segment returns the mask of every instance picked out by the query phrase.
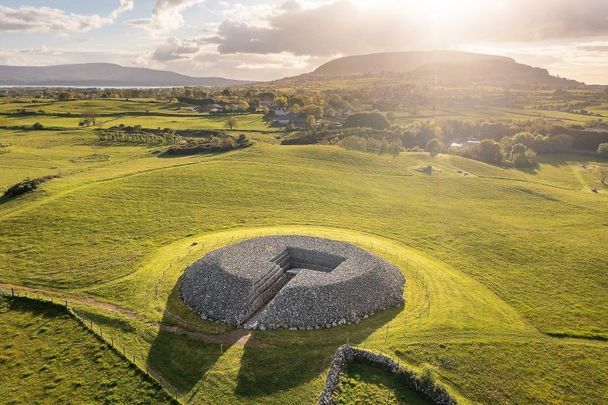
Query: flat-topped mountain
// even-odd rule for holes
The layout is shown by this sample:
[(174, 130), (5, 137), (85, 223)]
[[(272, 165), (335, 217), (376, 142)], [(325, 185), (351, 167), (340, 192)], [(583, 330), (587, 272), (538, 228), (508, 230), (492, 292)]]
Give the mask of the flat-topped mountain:
[(103, 87), (118, 86), (225, 86), (247, 83), (243, 81), (214, 77), (193, 77), (169, 71), (165, 71), (143, 68), (126, 67), (109, 63), (86, 63), (84, 64), (72, 64), (48, 66), (16, 66), (0, 65), (0, 85), (7, 86), (14, 85), (49, 86), (99, 86)]
[(485, 83), (552, 86), (560, 87), (578, 85), (582, 83), (550, 75), (548, 70), (518, 63), (507, 57), (454, 51), (412, 51), (410, 52), (401, 52), (381, 53), (343, 57), (326, 63), (307, 76), (321, 78), (328, 77), (370, 74), (375, 75), (386, 73), (400, 73), (416, 81), (421, 81), (443, 83)]

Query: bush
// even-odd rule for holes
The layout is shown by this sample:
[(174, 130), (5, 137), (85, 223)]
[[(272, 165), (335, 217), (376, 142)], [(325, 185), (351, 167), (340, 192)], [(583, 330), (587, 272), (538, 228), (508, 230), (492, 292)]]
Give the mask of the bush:
[(390, 128), (390, 124), (383, 114), (376, 112), (369, 112), (365, 113), (356, 113), (351, 115), (347, 117), (342, 127), (349, 128), (355, 128), (359, 127), (364, 128), (370, 128), (378, 130), (382, 130)]
[(26, 193), (34, 191), (41, 184), (59, 176), (53, 175), (32, 179), (26, 179), (14, 185), (7, 189), (2, 198), (7, 199), (13, 198)]
[(38, 122), (37, 122), (33, 124), (32, 127), (33, 130), (43, 130), (44, 128), (42, 124)]
[(502, 156), (499, 142), (489, 139), (485, 139), (480, 142), (479, 148), (479, 156), (480, 160), (491, 163), (496, 163), (502, 161)]
[(608, 158), (608, 143), (603, 143), (601, 144), (600, 144), (597, 151), (600, 156), (604, 158)]
[(535, 140), (535, 136), (532, 133), (528, 132), (522, 132), (515, 134), (513, 137), (513, 142), (516, 144), (522, 144), (526, 146), (527, 148), (531, 148), (532, 147)]
[(441, 145), (438, 139), (437, 138), (433, 138), (428, 141), (425, 147), (425, 151), (429, 153), (432, 157), (436, 156), (440, 151), (441, 149)]
[(572, 149), (574, 143), (574, 139), (571, 135), (565, 134), (560, 134), (550, 137), (549, 141), (552, 151), (568, 151)]
[(519, 153), (514, 152), (512, 158), (511, 162), (514, 167), (521, 168), (534, 167), (537, 163), (536, 158), (536, 154), (532, 149), (528, 149), (523, 152)]

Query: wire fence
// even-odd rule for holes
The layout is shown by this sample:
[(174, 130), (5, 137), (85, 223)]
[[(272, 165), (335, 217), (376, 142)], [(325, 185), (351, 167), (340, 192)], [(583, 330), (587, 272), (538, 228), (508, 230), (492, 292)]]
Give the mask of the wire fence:
[(38, 303), (44, 304), (60, 310), (67, 314), (99, 341), (121, 358), (128, 362), (142, 377), (152, 382), (167, 395), (170, 400), (175, 403), (181, 404), (178, 396), (179, 392), (158, 373), (153, 370), (144, 362), (142, 358), (133, 353), (128, 352), (126, 346), (120, 342), (113, 334), (104, 331), (101, 325), (95, 324), (94, 320), (86, 319), (77, 313), (70, 305), (68, 299), (48, 296), (44, 296), (38, 293), (29, 292), (25, 290), (21, 291), (13, 287), (8, 291), (4, 289), (0, 289), (0, 295), (7, 297), (26, 299)]
[[(182, 403), (179, 399), (179, 391), (174, 387), (156, 371), (149, 366), (144, 358), (128, 351), (127, 345), (101, 326), (77, 313), (66, 298), (46, 295), (26, 290), (20, 291), (13, 286), (9, 291), (0, 287), (0, 295), (25, 298), (39, 302), (62, 307), (67, 313), (88, 331), (122, 358), (131, 364), (141, 373), (159, 385), (175, 403)], [(229, 238), (219, 238), (207, 241), (201, 246), (206, 253), (222, 245), (235, 243), (239, 241), (256, 237), (279, 235), (308, 235), (338, 240), (362, 246), (368, 246), (409, 273), (411, 267), (415, 266), (414, 273), (420, 276), (420, 268), (410, 258), (402, 256), (398, 250), (394, 250), (373, 242), (363, 243), (357, 238), (342, 238), (338, 233), (301, 230), (294, 229), (281, 231), (246, 231), (236, 237), (233, 235)], [(365, 341), (367, 337), (375, 333), (380, 335), (380, 340), (386, 343), (394, 336), (395, 326), (398, 330), (403, 331), (401, 326), (390, 321), (380, 328), (360, 327), (349, 331), (345, 331), (343, 335), (338, 335), (337, 339), (347, 345), (352, 346), (356, 345), (362, 349), (378, 355), (389, 356), (377, 347), (378, 340), (374, 342)], [(429, 316), (431, 305), (431, 292), (429, 284), (424, 277), (419, 277), (419, 283), (423, 290), (422, 296), (423, 300), (418, 309), (408, 318), (420, 321), (422, 317)], [(162, 272), (155, 286), (155, 301), (159, 302), (161, 293), (161, 283), (166, 271), (191, 253), (192, 249), (187, 254), (170, 262)], [(271, 345), (284, 341), (284, 336), (273, 336), (273, 331), (267, 331), (264, 341)], [(316, 333), (309, 336), (311, 340), (318, 340), (318, 344), (327, 344), (327, 337), (322, 333)], [(165, 308), (165, 313), (184, 324), (196, 324), (182, 318)], [(230, 342), (223, 344), (217, 342), (221, 356)], [(404, 317), (402, 325), (406, 326), (408, 317)], [(221, 331), (217, 327), (214, 335), (220, 335)], [(399, 365), (399, 358), (395, 360)]]

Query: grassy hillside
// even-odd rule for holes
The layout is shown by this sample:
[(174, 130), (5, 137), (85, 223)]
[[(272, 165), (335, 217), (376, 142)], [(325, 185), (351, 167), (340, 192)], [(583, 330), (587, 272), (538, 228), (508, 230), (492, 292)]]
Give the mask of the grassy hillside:
[[(0, 204), (0, 282), (38, 289), (40, 293), (71, 298), (80, 312), (102, 324), (178, 391), (182, 400), (197, 403), (312, 403), (318, 399), (332, 355), (338, 345), (347, 341), (374, 349), (405, 362), (418, 372), (428, 370), (464, 402), (543, 403), (602, 403), (607, 393), (608, 285), (607, 220), (608, 190), (599, 184), (594, 167), (605, 163), (572, 154), (545, 159), (534, 172), (505, 169), (454, 156), (429, 157), (427, 153), (404, 153), (395, 158), (352, 152), (333, 146), (284, 146), (261, 142), (250, 148), (216, 155), (161, 158), (146, 146), (98, 146), (91, 130), (72, 131), (12, 131), (0, 133), (0, 142), (12, 144), (0, 158), (0, 185), (8, 186), (26, 175), (62, 174), (35, 192)], [(245, 238), (278, 233), (318, 235), (352, 242), (376, 253), (397, 265), (407, 278), (405, 309), (385, 311), (357, 325), (309, 332), (244, 332), (196, 319), (179, 300), (176, 287), (184, 268), (209, 250)], [(356, 382), (351, 398), (378, 390), (376, 383)], [(107, 161), (73, 162), (72, 156), (110, 155)], [(429, 176), (415, 170), (430, 163), (436, 170)]]
[(46, 403), (122, 403), (153, 404), (170, 403), (170, 400), (160, 388), (146, 380), (124, 360), (111, 351), (83, 329), (76, 321), (63, 312), (43, 304), (20, 299), (1, 299), (0, 300), (0, 327), (4, 333), (0, 349), (0, 395), (7, 404)]

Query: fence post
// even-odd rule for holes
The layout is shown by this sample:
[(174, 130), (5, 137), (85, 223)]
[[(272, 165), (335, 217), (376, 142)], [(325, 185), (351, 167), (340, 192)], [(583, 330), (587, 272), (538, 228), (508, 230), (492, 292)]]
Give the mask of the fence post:
[(13, 297), (15, 296), (14, 289), (15, 288), (11, 288), (11, 293)]
[(68, 308), (68, 302), (66, 298), (65, 303), (65, 307)]

